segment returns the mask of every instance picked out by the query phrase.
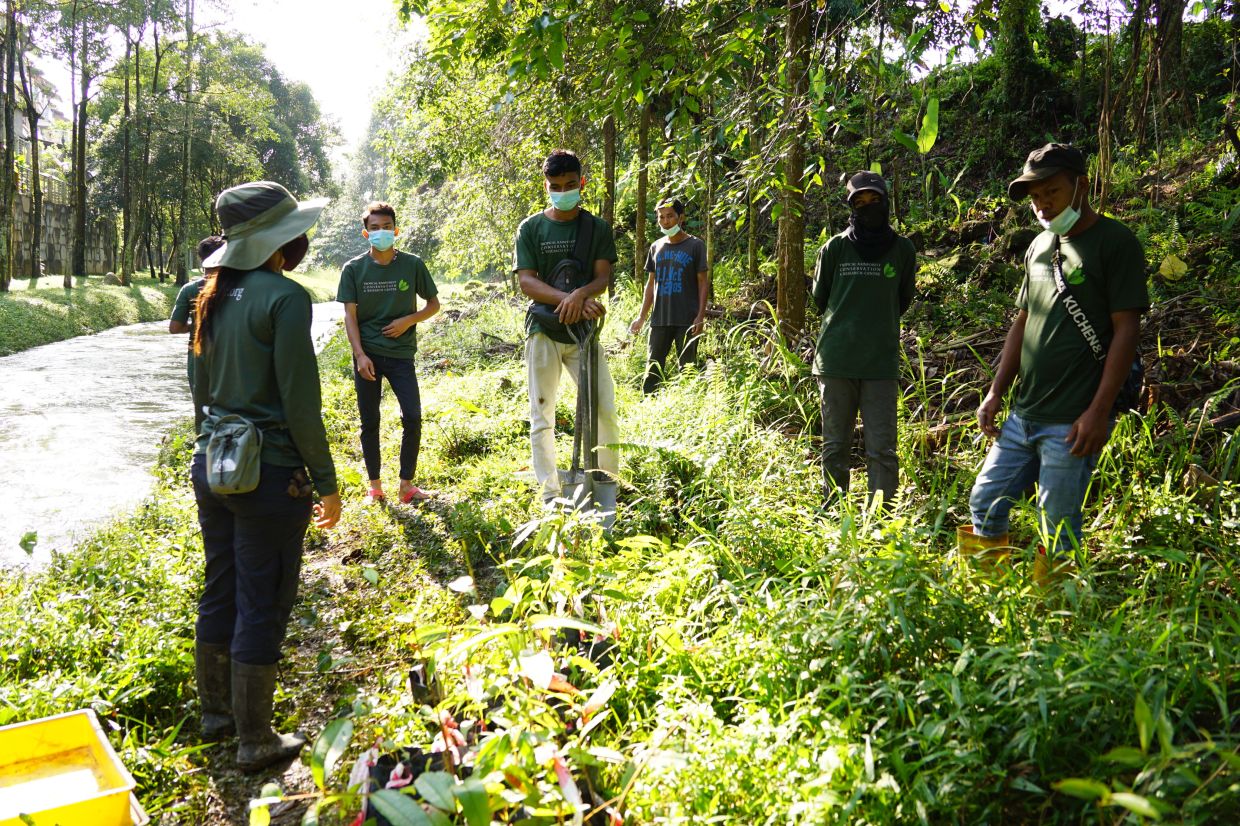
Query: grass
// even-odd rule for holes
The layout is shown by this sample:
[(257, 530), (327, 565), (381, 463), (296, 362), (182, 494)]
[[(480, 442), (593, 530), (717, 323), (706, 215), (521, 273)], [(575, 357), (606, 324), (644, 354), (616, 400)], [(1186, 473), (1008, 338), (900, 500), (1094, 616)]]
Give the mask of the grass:
[[(0, 294), (0, 356), (9, 355), (34, 347), (129, 324), (168, 319), (179, 288), (171, 283), (157, 283), (139, 275), (129, 287), (105, 286), (100, 277), (75, 277), (73, 290), (66, 290), (61, 285), (61, 276), (46, 276), (40, 279), (14, 279), (8, 293)], [(305, 273), (295, 273), (292, 278), (307, 288), (315, 302), (334, 300), (338, 273), (326, 270), (312, 270)]]
[(105, 330), (112, 327), (168, 318), (178, 289), (172, 285), (140, 280), (128, 287), (106, 286), (97, 277), (77, 278), (73, 290), (51, 285), (60, 278), (44, 278), (36, 281), (17, 279), (12, 282), (10, 292), (0, 295), (0, 356), (12, 354), (33, 347)]
[[(1001, 331), (1010, 311), (1011, 287), (927, 268), (918, 276), (924, 297), (909, 316), (899, 445), (902, 489), (892, 516), (867, 513), (859, 468), (850, 500), (819, 514), (815, 387), (805, 362), (763, 322), (712, 325), (702, 348), (704, 367), (675, 377), (654, 397), (641, 397), (642, 350), (621, 336), (637, 299), (623, 290), (605, 334), (622, 422), (621, 510), (612, 537), (571, 515), (543, 512), (530, 482), (519, 302), (475, 284), (445, 295), (445, 312), (418, 334), (425, 435), (417, 482), (439, 495), (421, 508), (366, 506), (347, 344), (338, 336), (320, 356), (325, 418), (346, 505), (340, 526), (311, 536), (277, 701), (279, 723), (326, 733), (319, 747), (275, 780), (300, 810), (310, 800), (322, 823), (352, 823), (358, 799), (347, 787), (348, 766), (371, 750), (442, 743), (453, 723), (463, 731), (474, 778), (436, 795), (433, 774), (415, 788), (421, 800), (463, 823), (480, 798), (497, 822), (570, 823), (575, 798), (636, 823), (1222, 823), (1240, 820), (1239, 506), (1234, 483), (1240, 441), (1203, 423), (1199, 405), (1156, 405), (1146, 415), (1123, 417), (1102, 456), (1086, 511), (1088, 539), (1075, 575), (1048, 593), (1033, 587), (1027, 571), (1038, 537), (1031, 503), (1013, 511), (1018, 550), (1009, 570), (986, 578), (955, 554), (953, 533), (986, 446), (970, 423), (995, 345), (971, 336), (981, 327)], [(183, 424), (167, 439), (152, 500), (41, 572), (0, 572), (0, 723), (93, 705), (139, 780), (141, 800), (161, 824), (243, 823), (264, 781), (233, 773), (228, 748), (197, 743), (190, 652), (200, 549), (185, 473), (189, 438)], [(1223, 336), (1181, 375), (1182, 349), (1166, 327), (1147, 355), (1164, 391), (1201, 386), (1215, 400), (1235, 388), (1207, 377), (1224, 375), (1238, 302), (1235, 284), (1213, 275), (1202, 295), (1158, 282), (1160, 307), (1192, 304)], [(383, 406), (384, 479), (392, 484), (400, 420), (390, 393)], [(570, 450), (573, 393), (566, 382), (557, 432), (562, 463)], [(1217, 492), (1184, 483), (1196, 464), (1223, 481)], [(408, 689), (412, 666), (428, 678), (426, 691)], [(413, 798), (375, 799), (397, 809)]]

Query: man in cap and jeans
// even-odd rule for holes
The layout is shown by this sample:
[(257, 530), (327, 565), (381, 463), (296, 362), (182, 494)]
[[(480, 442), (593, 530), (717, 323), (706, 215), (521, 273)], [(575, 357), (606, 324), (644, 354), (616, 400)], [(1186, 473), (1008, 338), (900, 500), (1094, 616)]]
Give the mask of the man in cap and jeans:
[(823, 428), (822, 462), (825, 505), (849, 488), (849, 454), (858, 411), (863, 423), (870, 500), (880, 494), (884, 504), (892, 502), (898, 489), (897, 424), (900, 318), (912, 303), (915, 287), (915, 248), (907, 238), (897, 235), (890, 225), (890, 203), (885, 180), (871, 171), (855, 173), (847, 183), (847, 203), (850, 209), (849, 228), (829, 240), (818, 252), (812, 296), (822, 318), (813, 367), (820, 385)]
[[(1119, 221), (1096, 213), (1088, 201), (1090, 183), (1084, 155), (1073, 146), (1051, 143), (1029, 153), (1022, 175), (1010, 183), (1007, 193), (1014, 202), (1027, 198), (1043, 230), (1025, 253), (1025, 277), (1015, 303), (1019, 311), (1008, 333), (993, 382), (977, 412), (979, 427), (994, 441), (970, 495), (971, 525), (957, 529), (961, 553), (977, 554), (1008, 546), (1009, 513), (1014, 501), (1036, 481), (1042, 543), (1032, 574), (1038, 583), (1050, 581), (1056, 564), (1055, 555), (1080, 546), (1082, 538), (1082, 504), (1096, 461), (1112, 430), (1115, 398), (1132, 369), (1138, 344), (1140, 315), (1149, 307), (1143, 250), (1133, 233)], [(1005, 396), (1015, 380), (1016, 388), (1011, 410), (1000, 428), (995, 422)]]

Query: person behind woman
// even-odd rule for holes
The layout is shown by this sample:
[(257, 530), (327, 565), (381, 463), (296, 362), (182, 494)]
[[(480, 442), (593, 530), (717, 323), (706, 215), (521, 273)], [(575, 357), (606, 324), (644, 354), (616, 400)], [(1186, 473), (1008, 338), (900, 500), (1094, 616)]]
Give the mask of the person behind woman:
[[(204, 739), (213, 740), (238, 732), (237, 764), (251, 772), (297, 754), (306, 741), (303, 736), (278, 734), (271, 727), (273, 695), (280, 649), (297, 591), (304, 537), (313, 513), (316, 526), (327, 530), (337, 523), (342, 508), (322, 417), (317, 361), (310, 332), (311, 302), (306, 290), (281, 274), (296, 267), (309, 247), (306, 232), (316, 221), (326, 200), (299, 204), (282, 185), (266, 181), (243, 184), (226, 190), (217, 197), (216, 210), (228, 243), (202, 263), (204, 268), (219, 267), (217, 275), (206, 284), (198, 301), (195, 328), (195, 406), (207, 413), (196, 446), (191, 472), (205, 551), (205, 585), (199, 603), (196, 631), (196, 675), (202, 708)], [(217, 416), (236, 414), (254, 423), (262, 432), (260, 482), (252, 492), (227, 495), (213, 493), (206, 478), (205, 451)], [(321, 495), (321, 505), (312, 505), (312, 487)]]

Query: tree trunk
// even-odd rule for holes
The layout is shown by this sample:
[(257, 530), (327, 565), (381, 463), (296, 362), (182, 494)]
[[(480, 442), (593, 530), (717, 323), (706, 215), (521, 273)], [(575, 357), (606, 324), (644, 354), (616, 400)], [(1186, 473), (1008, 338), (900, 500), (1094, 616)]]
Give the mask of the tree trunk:
[[(604, 150), (604, 173), (603, 216), (614, 235), (615, 205), (615, 173), (616, 151), (616, 126), (614, 116), (610, 114), (604, 119), (603, 126)], [(616, 277), (615, 269), (613, 268), (608, 288), (609, 298), (614, 296)]]
[(88, 64), (88, 26), (84, 20), (81, 24), (81, 39), (78, 51), (79, 69), (79, 92), (75, 122), (75, 178), (73, 186), (73, 214), (72, 218), (73, 232), (72, 270), (74, 274), (86, 275), (86, 199), (87, 189), (86, 174), (87, 110), (90, 85), (94, 78)]
[(809, 49), (809, 0), (789, 0), (786, 33), (785, 63), (788, 89), (784, 112), (785, 148), (783, 163), (783, 208), (779, 220), (779, 239), (780, 245), (776, 311), (782, 333), (791, 343), (803, 328), (807, 296), (804, 268), (804, 196), (802, 183), (805, 154), (803, 141), (806, 130), (804, 103), (807, 92)]
[(652, 105), (648, 102), (643, 105), (640, 117), (638, 155), (639, 164), (636, 199), (636, 212), (633, 261), (633, 271), (635, 283), (639, 285), (645, 282), (644, 267), (644, 258), (647, 251), (646, 236), (648, 185), (648, 168), (650, 160), (650, 146), (649, 135), (652, 118)]
[[(41, 183), (41, 148), (39, 144), (39, 121), (42, 113), (36, 107), (34, 90), (27, 67), (27, 48), (23, 48), (18, 64), (22, 93), (24, 98), (30, 141), (31, 192), (32, 204), (31, 215), (32, 237), (30, 249), (30, 279), (38, 279), (40, 275), (40, 254), (42, 239), (42, 209), (43, 195)], [(27, 31), (27, 44), (29, 44), (29, 35)]]
[(1183, 17), (1187, 0), (1154, 0), (1155, 13), (1157, 17), (1156, 40), (1155, 48), (1158, 62), (1158, 99), (1165, 112), (1179, 115), (1181, 120), (1188, 110), (1185, 104), (1185, 82), (1183, 72), (1182, 51)]
[(176, 283), (182, 285), (187, 282), (189, 272), (193, 267), (191, 246), (189, 242), (189, 178), (192, 145), (191, 136), (191, 101), (193, 86), (193, 46), (194, 0), (186, 0), (185, 24), (186, 36), (184, 111), (180, 205), (180, 225), (179, 232), (174, 232), (174, 247), (179, 236), (184, 243), (184, 254), (180, 257), (177, 268)]
[[(746, 209), (747, 255), (746, 282), (750, 284), (756, 284), (758, 279), (758, 260), (759, 256), (757, 222), (759, 212), (756, 206), (753, 186), (750, 182), (746, 188)], [(757, 125), (757, 117), (752, 115), (748, 129), (748, 140), (750, 158), (758, 157), (758, 142), (755, 130)]]
[(134, 266), (134, 252), (133, 245), (135, 220), (132, 190), (131, 169), (131, 145), (132, 125), (130, 69), (134, 61), (134, 52), (130, 29), (127, 25), (125, 33), (124, 84), (123, 101), (121, 177), (122, 222), (124, 229), (122, 256), (118, 276), (122, 286), (129, 286)]
[(716, 251), (714, 225), (712, 217), (713, 213), (715, 192), (715, 177), (714, 150), (713, 141), (707, 143), (706, 166), (706, 186), (705, 201), (703, 213), (706, 254), (705, 264), (708, 277), (708, 298), (713, 300), (714, 296), (713, 285), (713, 265)]
[(4, 110), (4, 138), (3, 175), (0, 180), (3, 190), (0, 200), (0, 210), (4, 211), (0, 219), (0, 291), (8, 291), (13, 275), (14, 252), (13, 248), (14, 224), (14, 204), (17, 184), (14, 174), (15, 150), (15, 133), (13, 111), (15, 92), (14, 75), (16, 50), (15, 43), (17, 27), (16, 16), (16, 4), (11, 0), (7, 4), (4, 58), (3, 106)]
[(1127, 115), (1132, 117), (1134, 135), (1143, 129), (1144, 113), (1137, 110), (1137, 79), (1140, 75), (1140, 67), (1146, 31), (1146, 18), (1148, 14), (1149, 0), (1137, 0), (1129, 25), (1129, 63), (1120, 89), (1116, 95), (1117, 99), (1113, 120), (1124, 122)]

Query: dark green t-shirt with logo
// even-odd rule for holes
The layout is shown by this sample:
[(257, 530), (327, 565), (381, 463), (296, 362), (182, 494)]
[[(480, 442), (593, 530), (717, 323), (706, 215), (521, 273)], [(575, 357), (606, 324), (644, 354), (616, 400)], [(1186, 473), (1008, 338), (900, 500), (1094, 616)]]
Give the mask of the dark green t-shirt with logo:
[(348, 261), (342, 270), (336, 301), (357, 304), (357, 315), (363, 349), (367, 354), (412, 359), (416, 352), (416, 324), (397, 338), (389, 338), (381, 332), (394, 319), (416, 313), (416, 295), (427, 301), (437, 295), (437, 288), (421, 258), (411, 253), (398, 250), (392, 261), (385, 265), (378, 264), (368, 251)]
[[(238, 285), (216, 303), (210, 317), (211, 338), (202, 354), (195, 357), (194, 401), (199, 410), (208, 406), (214, 414), (237, 414), (253, 422), (263, 431), (261, 462), (283, 467), (305, 467), (321, 496), (337, 492), (336, 476), (323, 421), (318, 366), (311, 334), (312, 309), (309, 295), (302, 286), (280, 274), (258, 269), (245, 275)], [(212, 423), (207, 419), (200, 430), (195, 453), (205, 453)]]
[[(1020, 417), (1043, 423), (1072, 423), (1090, 406), (1101, 380), (1104, 365), (1096, 360), (1078, 326), (1068, 314), (1057, 292), (1051, 266), (1055, 234), (1044, 230), (1030, 246), (1025, 255), (1025, 277), (1015, 305), (1028, 313), (1021, 353), (1021, 362), (1014, 407)], [(1061, 239), (1062, 267), (1066, 283), (1106, 347), (1114, 334), (1110, 313), (1126, 310), (1147, 310), (1149, 305), (1143, 252), (1138, 240), (1126, 226), (1114, 219), (1102, 215), (1094, 225), (1077, 236)]]
[[(523, 219), (517, 230), (513, 266), (514, 271), (526, 269), (536, 270), (540, 278), (547, 279), (560, 261), (572, 255), (577, 233), (577, 220), (564, 222), (551, 219), (541, 212)], [(589, 265), (599, 260), (606, 260), (615, 264), (617, 256), (612, 228), (602, 218), (588, 213), (594, 224)], [(535, 322), (527, 316), (527, 334), (543, 332)]]
[(911, 303), (915, 288), (916, 254), (912, 242), (899, 235), (890, 248), (877, 260), (867, 261), (850, 240), (841, 234), (833, 237), (819, 250), (814, 276), (813, 299), (823, 317), (817, 342), (813, 373), (825, 377), (870, 380), (890, 380), (899, 378), (900, 352), (900, 317)]
[(187, 359), (187, 374), (189, 382), (192, 386), (194, 375), (194, 362), (192, 353), (194, 339), (195, 303), (204, 285), (204, 278), (200, 278), (187, 282), (178, 292), (171, 315), (170, 320), (189, 325), (188, 345), (190, 353)]

